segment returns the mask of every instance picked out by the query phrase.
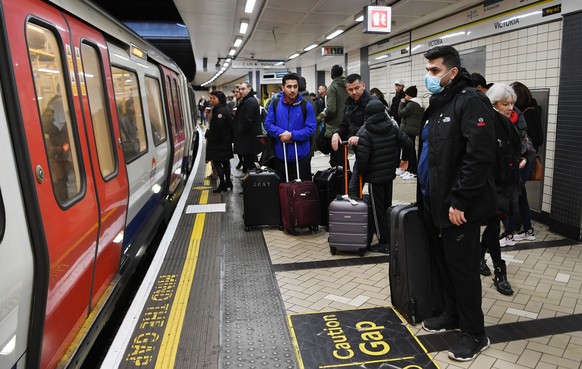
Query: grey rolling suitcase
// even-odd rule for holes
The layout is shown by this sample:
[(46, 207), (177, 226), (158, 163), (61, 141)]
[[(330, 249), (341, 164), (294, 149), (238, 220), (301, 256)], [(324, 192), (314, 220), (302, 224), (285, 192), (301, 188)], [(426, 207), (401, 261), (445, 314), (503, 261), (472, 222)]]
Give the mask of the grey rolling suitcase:
[[(339, 196), (329, 204), (329, 236), (328, 238), (331, 254), (335, 255), (339, 251), (357, 252), (360, 256), (364, 255), (370, 243), (369, 220), (369, 205), (367, 201), (357, 198), (349, 198), (347, 194), (348, 192), (348, 183), (347, 164), (348, 163), (344, 163), (344, 177), (345, 195)], [(347, 162), (347, 143), (344, 147), (346, 152), (345, 161)], [(360, 184), (360, 197), (362, 189)]]
[(392, 305), (412, 324), (416, 324), (427, 318), (437, 315), (442, 312), (443, 306), (440, 280), (436, 266), (432, 263), (427, 233), (423, 218), (415, 204), (395, 205), (387, 210), (390, 224), (390, 241), (389, 280)]

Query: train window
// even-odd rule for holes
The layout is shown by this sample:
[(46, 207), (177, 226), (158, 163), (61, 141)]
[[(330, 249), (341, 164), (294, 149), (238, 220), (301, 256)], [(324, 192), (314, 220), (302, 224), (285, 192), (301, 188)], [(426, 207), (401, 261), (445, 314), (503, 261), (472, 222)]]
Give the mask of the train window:
[(116, 169), (116, 164), (110, 118), (107, 113), (101, 62), (97, 50), (93, 46), (83, 43), (81, 47), (83, 70), (87, 87), (87, 94), (90, 108), (95, 139), (96, 144), (101, 175), (105, 178), (112, 174)]
[(169, 102), (169, 109), (168, 109), (172, 126), (172, 129), (174, 136), (177, 132), (176, 121), (174, 108), (173, 106), (173, 102), (174, 100), (172, 96), (172, 92), (170, 78), (168, 75), (167, 80), (167, 85), (166, 83), (169, 99), (168, 104)]
[(182, 132), (183, 130), (183, 118), (181, 108), (179, 91), (178, 90), (176, 80), (174, 77), (171, 81), (172, 81), (173, 99), (173, 103), (175, 111), (176, 119), (176, 123), (178, 130), (178, 131)]
[(153, 135), (154, 143), (157, 146), (166, 139), (166, 134), (162, 110), (162, 102), (160, 86), (158, 80), (152, 77), (146, 77), (145, 80), (147, 95), (148, 107), (151, 126)]
[[(52, 31), (36, 24), (27, 23), (27, 42), (33, 73), (38, 106), (40, 110), (43, 132), (47, 151), (50, 174), (56, 198), (60, 204), (64, 204), (81, 191), (81, 179), (77, 148), (75, 143), (72, 122), (68, 100), (66, 96), (65, 82), (61, 51), (57, 39)], [(64, 97), (61, 93), (65, 93)]]
[(112, 67), (112, 71), (114, 86), (114, 90), (119, 120), (121, 134), (122, 146), (126, 162), (130, 162), (139, 155), (146, 151), (147, 147), (144, 118), (143, 118), (141, 101), (139, 97), (139, 88), (137, 74), (117, 67)]

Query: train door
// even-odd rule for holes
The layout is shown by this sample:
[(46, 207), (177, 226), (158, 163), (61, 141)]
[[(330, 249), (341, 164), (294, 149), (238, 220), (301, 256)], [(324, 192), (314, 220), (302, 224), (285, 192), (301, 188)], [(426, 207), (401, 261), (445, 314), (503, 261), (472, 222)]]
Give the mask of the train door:
[(184, 156), (184, 143), (185, 139), (184, 126), (184, 120), (180, 106), (180, 98), (178, 87), (178, 77), (175, 72), (166, 67), (162, 66), (162, 73), (164, 77), (166, 96), (166, 104), (169, 116), (170, 128), (170, 133), (173, 140), (173, 159), (171, 165), (168, 194), (171, 195), (175, 192), (182, 179), (181, 172), (183, 156)]
[(112, 85), (105, 82), (111, 79), (108, 54), (105, 48), (99, 46), (107, 44), (100, 33), (71, 17), (67, 17), (73, 41), (75, 66), (77, 67), (77, 76), (79, 91), (83, 109), (83, 116), (87, 133), (87, 142), (90, 154), (92, 174), (98, 201), (99, 213), (99, 236), (94, 253), (93, 280), (90, 309), (95, 307), (99, 298), (117, 273), (121, 256), (121, 249), (128, 202), (128, 185), (125, 165), (119, 165), (122, 156), (121, 147), (114, 138), (120, 137), (117, 121), (113, 122), (107, 98), (113, 95)]
[[(0, 177), (0, 325), (0, 368), (15, 368), (17, 362), (23, 358), (26, 351), (32, 311), (34, 264), (32, 242), (28, 231), (22, 187), (19, 180), (20, 174), (17, 168), (15, 150), (13, 150), (11, 135), (5, 109), (8, 105), (4, 97), (4, 91), (0, 90), (0, 161), (2, 165), (2, 173)], [(5, 75), (0, 75), (0, 81), (5, 81)]]
[[(47, 295), (44, 317), (35, 316), (33, 311), (33, 319), (44, 319), (40, 368), (54, 368), (88, 316), (99, 229), (99, 211), (85, 128), (79, 95), (79, 82), (75, 70), (75, 48), (71, 43), (68, 25), (60, 12), (46, 3), (26, 0), (3, 2), (7, 36), (10, 44), (16, 92), (30, 159), (29, 168), (36, 181), (32, 196), (36, 196), (46, 242), (46, 253), (34, 256), (43, 259), (47, 265), (48, 291), (35, 291), (35, 296)], [(31, 332), (32, 336), (41, 332)]]

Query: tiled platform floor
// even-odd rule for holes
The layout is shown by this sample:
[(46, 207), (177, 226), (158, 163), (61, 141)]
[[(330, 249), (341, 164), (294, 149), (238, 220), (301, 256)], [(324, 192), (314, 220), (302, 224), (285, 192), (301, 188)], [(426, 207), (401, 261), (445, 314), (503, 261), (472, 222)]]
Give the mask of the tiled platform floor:
[[(330, 260), (343, 261), (359, 257), (354, 254), (339, 253), (335, 256), (330, 254), (325, 229), (320, 228), (319, 233), (310, 233), (294, 236), (284, 233), (275, 228), (265, 227), (263, 232), (274, 269), (281, 268), (275, 273), (288, 314), (382, 306), (391, 306), (388, 279), (388, 265), (385, 255), (368, 253), (364, 257), (379, 257), (379, 263), (350, 266), (320, 267), (311, 262)], [(582, 244), (555, 246), (556, 241), (564, 238), (547, 231), (546, 225), (535, 223), (536, 240), (531, 249), (502, 249), (502, 256), (508, 264), (508, 278), (515, 292), (513, 296), (505, 296), (498, 293), (493, 285), (491, 277), (482, 277), (483, 287), (483, 309), (487, 326), (578, 314), (582, 314)], [(568, 368), (582, 368), (582, 331), (495, 343), (472, 362), (464, 363), (454, 362), (447, 358), (447, 350), (432, 353), (440, 368), (470, 368), (474, 369), (495, 368), (532, 368), (545, 369)], [(394, 183), (393, 204), (414, 202), (416, 181), (405, 181), (397, 177)], [(328, 158), (317, 153), (312, 162), (312, 171), (327, 167)], [(412, 327), (412, 331), (419, 336), (426, 334), (418, 324)], [(297, 263), (306, 263), (295, 271), (291, 266)]]

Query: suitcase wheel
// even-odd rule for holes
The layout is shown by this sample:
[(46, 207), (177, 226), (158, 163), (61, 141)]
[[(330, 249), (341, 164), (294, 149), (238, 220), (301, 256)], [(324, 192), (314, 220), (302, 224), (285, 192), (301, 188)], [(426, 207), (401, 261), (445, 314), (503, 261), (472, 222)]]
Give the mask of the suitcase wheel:
[(358, 251), (358, 255), (361, 257), (363, 257), (364, 256), (366, 252), (366, 248), (360, 248)]
[(314, 233), (318, 231), (319, 227), (318, 225), (313, 225), (315, 226), (309, 226), (310, 231), (314, 232)]
[(279, 225), (278, 228), (281, 232), (282, 231), (284, 230), (282, 225)]
[(332, 255), (336, 255), (337, 251), (338, 250), (334, 247), (330, 247), (330, 252)]
[(245, 226), (245, 231), (248, 232), (251, 230), (250, 226)]

